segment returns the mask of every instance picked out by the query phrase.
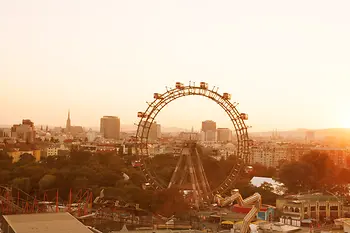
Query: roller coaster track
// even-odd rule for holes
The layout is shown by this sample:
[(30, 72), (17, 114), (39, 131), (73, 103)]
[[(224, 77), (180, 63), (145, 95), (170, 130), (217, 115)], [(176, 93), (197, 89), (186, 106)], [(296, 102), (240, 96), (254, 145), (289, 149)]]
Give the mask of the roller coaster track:
[(226, 198), (222, 198), (220, 195), (216, 195), (216, 199), (218, 203), (218, 205), (222, 207), (234, 202), (235, 201), (241, 206), (251, 206), (252, 208), (244, 218), (240, 229), (240, 233), (248, 233), (249, 231), (249, 226), (251, 222), (259, 211), (261, 207), (262, 203), (262, 199), (260, 194), (256, 193), (249, 197), (245, 199), (243, 199), (241, 195), (238, 191), (239, 190), (233, 190), (232, 195)]
[(12, 195), (11, 189), (10, 189), (7, 187), (0, 186), (1, 189), (6, 191), (7, 197), (4, 197), (2, 192), (0, 192), (0, 200), (1, 206), (0, 213), (24, 213), (25, 211), (25, 210), (16, 204), (15, 204), (13, 200)]
[(1, 186), (0, 184), (0, 214), (24, 214), (28, 213), (49, 212), (57, 212), (62, 211), (62, 207), (64, 207), (64, 211), (66, 211), (77, 214), (78, 216), (86, 214), (89, 212), (89, 205), (92, 204), (93, 198), (91, 190), (86, 191), (80, 190), (73, 198), (72, 191), (70, 194), (68, 203), (59, 200), (58, 190), (54, 189), (55, 193), (55, 201), (49, 201), (47, 193), (45, 191), (43, 199), (38, 199), (35, 195), (34, 197), (27, 193), (22, 190), (15, 187)]

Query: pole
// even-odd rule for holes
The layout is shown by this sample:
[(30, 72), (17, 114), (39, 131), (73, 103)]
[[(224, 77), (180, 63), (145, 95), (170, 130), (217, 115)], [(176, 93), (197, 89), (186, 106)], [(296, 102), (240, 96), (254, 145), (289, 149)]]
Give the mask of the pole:
[(57, 188), (56, 197), (56, 213), (60, 212), (59, 211), (58, 204), (58, 193), (59, 195), (58, 190)]
[(69, 196), (68, 210), (69, 213), (71, 211), (72, 197), (72, 189), (70, 189)]
[(19, 206), (20, 194), (18, 189), (17, 196), (17, 206)]

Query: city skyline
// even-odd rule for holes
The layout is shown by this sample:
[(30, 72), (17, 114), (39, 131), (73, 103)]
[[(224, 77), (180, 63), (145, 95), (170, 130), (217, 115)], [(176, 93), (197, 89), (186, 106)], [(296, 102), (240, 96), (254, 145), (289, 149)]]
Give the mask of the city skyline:
[[(2, 65), (0, 69), (0, 95), (3, 105), (0, 121), (0, 125), (10, 125), (28, 118), (38, 124), (64, 126), (68, 108), (73, 113), (72, 124), (89, 127), (97, 126), (101, 115), (117, 115), (125, 125), (138, 123), (137, 112), (146, 110), (146, 101), (152, 101), (154, 92), (165, 92), (165, 86), (174, 87), (176, 81), (184, 82), (195, 81), (197, 85), (202, 81), (208, 82), (210, 87), (217, 86), (220, 93), (227, 92), (232, 94), (232, 100), (240, 103), (237, 110), (249, 114), (248, 125), (252, 126), (252, 131), (262, 131), (274, 129), (318, 128), (350, 128), (350, 111), (346, 108), (349, 97), (348, 91), (350, 72), (350, 30), (348, 26), (350, 16), (347, 11), (350, 7), (349, 1), (294, 1), (290, 3), (276, 1), (258, 2), (208, 1), (168, 1), (128, 2), (105, 1), (96, 8), (93, 1), (39, 1), (35, 2), (19, 1), (0, 1), (0, 61)], [(162, 125), (189, 129), (208, 119), (216, 121), (220, 127), (232, 128), (228, 118), (222, 110), (212, 102), (199, 97), (185, 97), (172, 103), (162, 111), (156, 120)]]

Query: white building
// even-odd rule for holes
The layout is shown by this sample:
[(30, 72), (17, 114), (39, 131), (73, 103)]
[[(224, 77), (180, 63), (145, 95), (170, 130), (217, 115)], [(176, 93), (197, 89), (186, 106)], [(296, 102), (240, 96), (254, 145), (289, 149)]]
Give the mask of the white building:
[(312, 148), (311, 151), (319, 152), (328, 154), (330, 159), (334, 162), (335, 165), (341, 168), (348, 168), (347, 159), (350, 158), (350, 150), (347, 148), (340, 148), (322, 147), (314, 147), (316, 148)]
[(344, 219), (343, 224), (343, 229), (345, 233), (350, 233), (350, 219)]
[(253, 146), (251, 149), (251, 162), (252, 164), (257, 163), (264, 165), (262, 166), (271, 167), (278, 167), (282, 161), (287, 160), (289, 160), (288, 155), (288, 147), (283, 145), (273, 144), (271, 145), (265, 145)]
[(48, 147), (46, 151), (47, 151), (47, 155), (48, 157), (51, 156), (58, 156), (58, 153), (59, 147), (51, 146), (53, 147)]
[(88, 140), (88, 142), (92, 142), (97, 138), (98, 134), (90, 129), (86, 134), (86, 136)]
[(180, 139), (185, 140), (199, 140), (201, 139), (201, 135), (199, 133), (195, 132), (180, 132), (179, 137)]

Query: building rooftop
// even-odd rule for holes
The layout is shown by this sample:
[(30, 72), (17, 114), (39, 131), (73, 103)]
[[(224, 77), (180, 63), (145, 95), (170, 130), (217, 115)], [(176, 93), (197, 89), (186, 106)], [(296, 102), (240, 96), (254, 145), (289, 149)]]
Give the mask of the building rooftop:
[(315, 200), (322, 201), (336, 201), (341, 199), (335, 196), (330, 195), (326, 195), (322, 193), (310, 193), (312, 194), (308, 194), (292, 195), (287, 196), (283, 197), (286, 199), (293, 200), (299, 200), (301, 201), (306, 200), (317, 201)]
[(88, 228), (69, 213), (40, 213), (38, 214), (29, 214), (11, 215), (7, 215), (3, 216), (6, 221), (9, 225), (14, 231), (14, 233), (92, 233)]

